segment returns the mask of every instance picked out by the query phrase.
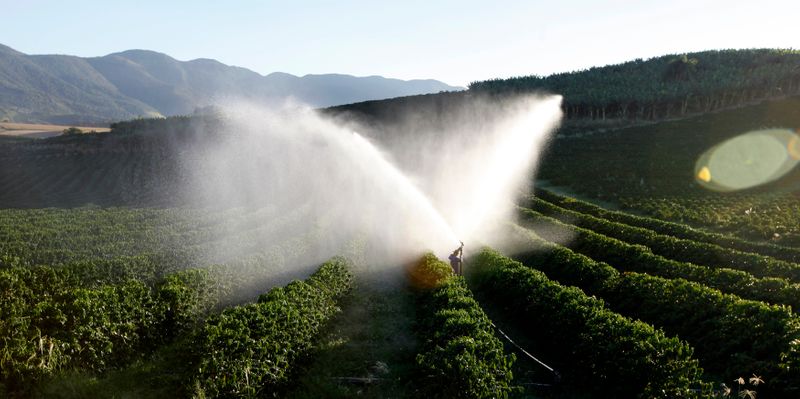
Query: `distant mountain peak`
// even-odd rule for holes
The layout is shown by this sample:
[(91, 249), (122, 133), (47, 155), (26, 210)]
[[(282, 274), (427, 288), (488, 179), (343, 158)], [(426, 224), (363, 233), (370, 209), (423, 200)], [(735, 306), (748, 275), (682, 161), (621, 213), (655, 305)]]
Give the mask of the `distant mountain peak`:
[(119, 56), (127, 58), (153, 58), (166, 59), (174, 61), (178, 61), (167, 54), (150, 50), (142, 49), (131, 49), (123, 51), (109, 54), (108, 56)]
[(266, 75), (266, 77), (283, 77), (290, 78), (288, 77), (295, 78), (299, 78), (299, 76), (292, 74), (284, 72), (278, 72), (280, 71), (276, 72), (273, 72)]

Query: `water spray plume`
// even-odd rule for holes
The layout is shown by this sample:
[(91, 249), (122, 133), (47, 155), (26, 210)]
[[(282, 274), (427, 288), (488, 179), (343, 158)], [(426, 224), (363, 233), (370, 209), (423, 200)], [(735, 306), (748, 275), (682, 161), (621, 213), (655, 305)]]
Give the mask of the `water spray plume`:
[(397, 195), (400, 197), (401, 201), (407, 202), (408, 208), (417, 209), (421, 214), (422, 220), (429, 220), (437, 231), (433, 232), (435, 237), (443, 237), (446, 243), (456, 245), (459, 241), (452, 229), (439, 212), (435, 209), (430, 201), (406, 176), (390, 163), (385, 158), (371, 143), (356, 132), (353, 132), (353, 137), (358, 144), (360, 152), (364, 155), (366, 162), (371, 165), (364, 165), (367, 167), (373, 167), (377, 169), (374, 173), (385, 176), (389, 185), (396, 188)]
[(561, 96), (556, 96), (542, 100), (526, 100), (519, 103), (516, 112), (496, 128), (495, 132), (489, 132), (487, 143), (473, 149), (466, 154), (473, 163), (467, 165), (466, 174), (469, 183), (462, 191), (462, 197), (449, 200), (457, 211), (465, 216), (454, 221), (457, 230), (461, 236), (471, 240), (481, 238), (481, 232), (495, 224), (509, 220), (513, 211), (513, 202), (518, 191), (532, 176), (535, 163), (543, 144), (552, 130), (561, 119)]
[(773, 128), (751, 131), (728, 139), (714, 146), (701, 155), (696, 164), (695, 169), (696, 181), (703, 187), (717, 191), (734, 191), (747, 189), (775, 181), (785, 176), (795, 168), (800, 160), (798, 148), (798, 134), (792, 129)]
[[(435, 115), (436, 121), (428, 121), (412, 110), (392, 126), (364, 126), (333, 121), (310, 109), (295, 106), (266, 110), (241, 102), (223, 107), (223, 131), (211, 142), (182, 151), (183, 169), (187, 175), (184, 193), (196, 206), (224, 208), (243, 206), (258, 208), (270, 207), (276, 215), (294, 215), (286, 229), (266, 229), (262, 240), (265, 246), (286, 242), (311, 230), (320, 232), (309, 245), (314, 247), (289, 266), (301, 271), (339, 253), (356, 237), (365, 238), (370, 252), (366, 263), (374, 269), (392, 270), (429, 249), (443, 258), (463, 241), (470, 243), (492, 243), (490, 227), (511, 219), (516, 197), (529, 180), (539, 152), (549, 132), (557, 126), (561, 116), (559, 96), (490, 100), (476, 98)], [(231, 231), (219, 231), (223, 237)]]

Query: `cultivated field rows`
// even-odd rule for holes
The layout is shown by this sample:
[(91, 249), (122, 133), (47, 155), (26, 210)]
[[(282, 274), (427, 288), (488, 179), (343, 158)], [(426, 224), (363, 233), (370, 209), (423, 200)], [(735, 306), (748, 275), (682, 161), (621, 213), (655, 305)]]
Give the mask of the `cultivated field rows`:
[[(500, 335), (491, 319), (501, 320), (523, 343), (559, 372), (555, 387), (535, 390), (535, 394), (556, 397), (576, 392), (607, 397), (706, 397), (719, 394), (717, 383), (755, 374), (768, 381), (757, 389), (771, 397), (791, 397), (799, 390), (800, 320), (792, 309), (798, 306), (797, 266), (791, 249), (711, 235), (635, 215), (630, 219), (547, 193), (521, 202), (519, 226), (510, 226), (523, 245), (506, 256), (487, 248), (468, 257), (465, 277), (452, 276), (449, 266), (429, 255), (410, 267), (410, 282), (385, 295), (411, 295), (415, 300), (399, 305), (415, 318), (396, 327), (413, 331), (415, 355), (390, 366), (412, 371), (397, 374), (418, 384), (387, 383), (370, 376), (371, 383), (403, 387), (405, 395), (457, 393), (466, 397), (513, 397), (533, 394), (523, 377), (532, 367), (520, 352)], [(295, 223), (308, 215), (309, 206), (301, 205), (291, 212), (279, 215), (274, 208), (240, 208), (214, 211), (171, 208), (101, 208), (0, 210), (0, 280), (2, 296), (0, 334), (3, 345), (2, 389), (10, 396), (45, 395), (68, 380), (86, 381), (99, 375), (105, 383), (162, 397), (204, 395), (213, 397), (291, 395), (311, 389), (297, 381), (315, 381), (313, 359), (325, 350), (319, 344), (336, 321), (358, 311), (352, 296), (364, 295), (359, 265), (341, 258), (299, 270), (296, 262), (315, 253), (319, 239), (335, 230), (335, 216), (321, 217), (313, 228), (298, 231)], [(133, 387), (116, 381), (139, 373), (144, 364), (152, 370)], [(352, 393), (346, 380), (325, 379), (329, 389)], [(340, 251), (363, 261), (363, 248), (356, 242)], [(156, 378), (158, 367), (175, 367), (174, 373)]]

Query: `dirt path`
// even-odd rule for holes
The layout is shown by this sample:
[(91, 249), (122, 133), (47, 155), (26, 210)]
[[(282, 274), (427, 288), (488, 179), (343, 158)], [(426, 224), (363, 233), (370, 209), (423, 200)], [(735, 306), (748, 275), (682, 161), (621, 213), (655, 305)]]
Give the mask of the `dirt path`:
[(359, 281), (354, 293), (342, 307), (343, 311), (334, 321), (320, 342), (318, 351), (312, 354), (311, 362), (298, 378), (298, 387), (287, 397), (296, 398), (398, 398), (413, 397), (414, 388), (411, 376), (414, 370), (417, 343), (412, 330), (415, 316), (413, 295), (403, 287), (392, 287), (376, 288), (364, 281)]

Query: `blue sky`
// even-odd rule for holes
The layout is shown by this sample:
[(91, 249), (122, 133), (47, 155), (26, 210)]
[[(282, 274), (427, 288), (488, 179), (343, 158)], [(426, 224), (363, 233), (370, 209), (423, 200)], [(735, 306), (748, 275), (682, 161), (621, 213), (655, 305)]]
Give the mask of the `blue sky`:
[(345, 73), (359, 76), (376, 75), (405, 79), (435, 78), (457, 86), (484, 79), (535, 74), (544, 75), (666, 54), (710, 49), (772, 47), (800, 49), (800, 1), (705, 1), (699, 0), (617, 1), (433, 1), (244, 1), (168, 1), (77, 1), (1, 0), (0, 43), (29, 54), (68, 54), (82, 56), (98, 56), (129, 49), (147, 49), (166, 53), (178, 59), (213, 58), (227, 64), (246, 67), (262, 74), (279, 71), (300, 75), (312, 73)]

